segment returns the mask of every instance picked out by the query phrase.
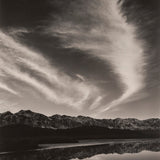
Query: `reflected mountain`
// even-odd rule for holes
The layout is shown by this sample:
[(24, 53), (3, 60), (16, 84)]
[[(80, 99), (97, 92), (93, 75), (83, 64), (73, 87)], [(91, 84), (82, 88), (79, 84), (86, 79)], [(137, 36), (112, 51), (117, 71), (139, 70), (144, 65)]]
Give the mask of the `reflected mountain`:
[(129, 142), (125, 141), (127, 142), (112, 143), (100, 145), (79, 147), (65, 148), (49, 149), (45, 149), (28, 151), (24, 151), (12, 153), (4, 154), (5, 155), (0, 155), (0, 160), (14, 160), (12, 159), (19, 160), (68, 160), (76, 158), (81, 159), (92, 157), (99, 154), (105, 154), (116, 153), (120, 154), (129, 153), (138, 153), (145, 150), (149, 151), (158, 152), (160, 151), (160, 140), (155, 139), (153, 140), (149, 140)]

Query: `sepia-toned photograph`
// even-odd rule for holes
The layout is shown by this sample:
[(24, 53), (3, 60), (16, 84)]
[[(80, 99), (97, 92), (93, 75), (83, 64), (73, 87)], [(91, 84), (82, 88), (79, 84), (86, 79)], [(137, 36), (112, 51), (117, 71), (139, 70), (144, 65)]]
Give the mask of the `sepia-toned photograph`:
[(160, 0), (0, 0), (0, 160), (159, 160), (160, 156)]

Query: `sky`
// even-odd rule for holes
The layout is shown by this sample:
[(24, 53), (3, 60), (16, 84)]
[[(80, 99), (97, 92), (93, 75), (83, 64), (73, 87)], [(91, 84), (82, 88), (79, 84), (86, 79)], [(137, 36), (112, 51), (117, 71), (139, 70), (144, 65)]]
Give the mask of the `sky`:
[(160, 118), (160, 57), (159, 53), (160, 21), (160, 0), (61, 0), (0, 0), (0, 112), (10, 111), (15, 112), (22, 110), (30, 110), (48, 115), (59, 114), (64, 114), (74, 116), (80, 115), (89, 116), (97, 118), (136, 118), (141, 119), (156, 118)]

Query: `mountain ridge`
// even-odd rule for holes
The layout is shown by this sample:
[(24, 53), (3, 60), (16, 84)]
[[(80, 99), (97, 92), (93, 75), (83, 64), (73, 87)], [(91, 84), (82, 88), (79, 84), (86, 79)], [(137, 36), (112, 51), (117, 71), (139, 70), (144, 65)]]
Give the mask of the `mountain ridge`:
[(60, 115), (56, 114), (51, 116), (46, 116), (42, 114), (34, 112), (30, 110), (20, 110), (19, 112), (13, 113), (9, 112), (9, 111), (2, 113), (0, 113), (0, 127), (1, 127), (20, 124), (21, 125), (27, 125), (33, 127), (45, 128), (54, 129), (67, 129), (80, 127), (91, 126), (102, 127), (110, 129), (118, 129), (139, 130), (156, 130), (160, 129), (160, 119), (158, 118), (152, 118), (144, 120), (139, 120), (135, 118), (129, 118), (121, 119), (123, 118), (109, 119), (97, 119), (89, 117), (78, 115), (80, 116), (75, 117), (64, 115)]

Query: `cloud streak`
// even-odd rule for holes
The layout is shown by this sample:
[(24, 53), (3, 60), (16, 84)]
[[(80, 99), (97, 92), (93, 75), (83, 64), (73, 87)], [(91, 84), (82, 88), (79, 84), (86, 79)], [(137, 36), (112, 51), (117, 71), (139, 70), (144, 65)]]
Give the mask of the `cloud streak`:
[[(108, 64), (112, 65), (112, 71), (119, 77), (120, 83), (122, 90), (122, 94), (119, 98), (114, 100), (105, 106), (100, 112), (104, 112), (112, 108), (125, 102), (129, 98), (139, 91), (144, 88), (145, 84), (145, 59), (143, 47), (143, 42), (136, 37), (136, 26), (127, 23), (125, 17), (123, 17), (121, 12), (120, 5), (117, 0), (99, 0), (98, 2), (93, 0), (92, 2), (88, 1), (80, 4), (75, 2), (71, 3), (72, 8), (69, 8), (68, 14), (58, 16), (56, 21), (54, 15), (54, 21), (52, 25), (46, 31), (46, 33), (51, 33), (55, 36), (61, 37), (64, 41), (64, 47), (69, 48), (77, 48), (85, 51), (90, 54), (103, 60)], [(69, 15), (71, 10), (75, 14)], [(73, 18), (69, 18), (70, 15)], [(78, 19), (81, 22), (77, 22)], [(97, 103), (98, 99), (95, 103)], [(76, 10), (76, 12), (73, 11)]]
[(19, 94), (17, 92), (10, 88), (5, 84), (0, 82), (0, 88), (6, 91), (16, 95)]
[[(54, 66), (50, 64), (50, 62), (39, 53), (32, 50), (21, 44), (8, 35), (1, 31), (0, 32), (0, 66), (1, 80), (0, 84), (0, 88), (10, 93), (15, 95), (19, 94), (23, 95), (23, 92), (19, 93), (19, 89), (23, 90), (23, 87), (28, 88), (28, 86), (32, 87), (32, 90), (34, 90), (38, 93), (43, 95), (47, 99), (52, 102), (56, 104), (61, 104), (69, 106), (75, 109), (81, 109), (81, 105), (80, 105), (83, 101), (87, 101), (89, 96), (91, 93), (96, 95), (98, 93), (98, 89), (95, 89), (96, 87), (92, 86), (89, 82), (81, 82), (75, 79), (75, 80), (64, 73)], [(13, 79), (16, 85), (16, 86), (6, 82)], [(26, 85), (23, 86), (18, 82), (22, 82)], [(94, 92), (93, 91), (94, 88)]]

